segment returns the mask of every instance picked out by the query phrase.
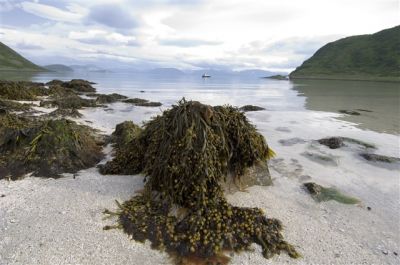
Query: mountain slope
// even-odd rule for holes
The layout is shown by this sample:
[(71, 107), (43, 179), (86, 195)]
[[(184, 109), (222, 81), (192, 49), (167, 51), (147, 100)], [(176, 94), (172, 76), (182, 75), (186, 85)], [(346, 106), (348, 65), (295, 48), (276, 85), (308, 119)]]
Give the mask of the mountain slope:
[(19, 71), (44, 71), (46, 70), (34, 64), (28, 60), (23, 57), (12, 49), (1, 42), (0, 43), (0, 71), (18, 70)]
[(363, 80), (392, 81), (400, 81), (400, 25), (374, 34), (348, 37), (327, 44), (321, 48), (310, 58), (289, 75), (291, 79), (298, 79), (302, 78), (313, 79), (340, 79)]

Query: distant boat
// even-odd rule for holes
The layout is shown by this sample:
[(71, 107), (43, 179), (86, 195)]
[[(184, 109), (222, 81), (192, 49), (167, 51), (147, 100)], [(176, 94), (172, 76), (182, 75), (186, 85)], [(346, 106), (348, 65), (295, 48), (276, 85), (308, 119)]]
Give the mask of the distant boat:
[(205, 72), (202, 76), (202, 78), (210, 78), (211, 76), (206, 74)]

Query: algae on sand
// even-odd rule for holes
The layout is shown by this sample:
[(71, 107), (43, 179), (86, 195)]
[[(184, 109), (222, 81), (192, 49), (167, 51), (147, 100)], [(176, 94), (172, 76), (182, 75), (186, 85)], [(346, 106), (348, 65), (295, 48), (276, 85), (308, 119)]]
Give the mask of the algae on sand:
[(144, 173), (146, 182), (144, 192), (119, 205), (120, 209), (115, 213), (105, 210), (109, 214), (116, 214), (119, 218), (117, 227), (121, 227), (137, 241), (149, 240), (154, 248), (165, 250), (176, 258), (178, 262), (187, 259), (201, 259), (204, 263), (225, 262), (229, 259), (224, 255), (225, 251), (239, 251), (248, 249), (253, 242), (261, 245), (264, 257), (268, 258), (285, 250), (293, 258), (300, 256), (293, 247), (286, 242), (280, 232), (282, 227), (279, 220), (266, 218), (261, 209), (236, 207), (229, 204), (225, 199), (221, 183), (225, 181), (228, 175), (240, 180), (249, 167), (265, 161), (273, 155), (263, 136), (259, 134), (254, 126), (249, 123), (244, 113), (231, 106), (221, 106), (213, 107), (193, 101), (183, 101), (145, 124), (138, 136), (122, 147), (117, 148), (116, 157), (102, 168), (103, 173), (126, 174)]
[(13, 179), (17, 179), (21, 177), (25, 174), (33, 172), (34, 176), (51, 177), (56, 177), (62, 173), (74, 173), (82, 169), (91, 167), (98, 163), (103, 157), (102, 148), (96, 141), (93, 130), (86, 126), (79, 125), (72, 121), (64, 119), (52, 120), (37, 120), (19, 117), (15, 115), (7, 114), (0, 116), (0, 121), (3, 126), (0, 127), (0, 179), (7, 177)]
[(320, 202), (334, 200), (340, 203), (347, 204), (356, 204), (360, 202), (358, 199), (345, 195), (335, 188), (332, 187), (328, 188), (322, 186), (312, 182), (307, 182), (309, 183), (304, 183), (304, 185), (311, 195), (315, 201)]

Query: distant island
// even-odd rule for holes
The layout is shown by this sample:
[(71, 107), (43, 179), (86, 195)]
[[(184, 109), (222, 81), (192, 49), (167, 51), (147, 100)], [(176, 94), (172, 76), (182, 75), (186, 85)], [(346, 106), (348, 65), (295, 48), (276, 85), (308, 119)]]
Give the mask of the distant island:
[(374, 34), (347, 37), (327, 44), (321, 48), (310, 58), (289, 75), (290, 79), (331, 79), (354, 80), (389, 81), (400, 81), (400, 25), (392, 28), (383, 30)]
[(6, 45), (1, 42), (0, 43), (0, 71), (47, 71), (46, 69), (39, 66), (31, 62)]
[(277, 74), (279, 75), (275, 75), (263, 77), (264, 78), (268, 79), (283, 80), (287, 80), (289, 79), (288, 76)]
[(50, 71), (59, 72), (73, 72), (74, 70), (70, 67), (65, 65), (59, 64), (54, 64), (50, 65), (47, 65), (43, 67)]

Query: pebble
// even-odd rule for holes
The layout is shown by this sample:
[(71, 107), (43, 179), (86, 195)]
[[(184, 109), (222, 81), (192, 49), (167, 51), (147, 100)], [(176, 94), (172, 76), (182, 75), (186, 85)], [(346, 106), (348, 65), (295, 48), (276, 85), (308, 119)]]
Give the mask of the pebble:
[(367, 209), (369, 212), (371, 209), (371, 207), (368, 206)]
[(398, 253), (397, 252), (393, 252), (394, 255), (397, 256), (398, 256)]
[(7, 195), (2, 194), (0, 197), (5, 197)]
[(388, 255), (388, 251), (386, 250), (382, 250), (382, 252), (383, 254)]
[(61, 211), (60, 214), (65, 215), (66, 213), (66, 211)]
[(10, 222), (11, 223), (15, 223), (18, 222), (14, 219), (11, 219)]

